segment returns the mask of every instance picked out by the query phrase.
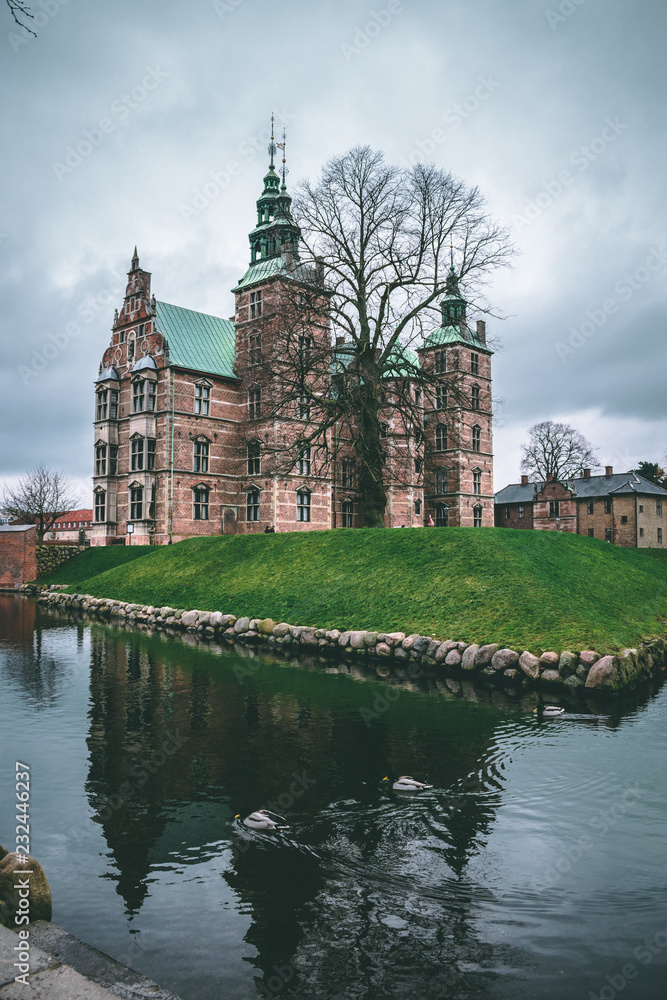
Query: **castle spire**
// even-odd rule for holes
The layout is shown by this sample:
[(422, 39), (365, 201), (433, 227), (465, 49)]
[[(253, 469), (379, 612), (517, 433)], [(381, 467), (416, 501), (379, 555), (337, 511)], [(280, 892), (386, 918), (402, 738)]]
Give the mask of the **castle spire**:
[(135, 245), (134, 251), (131, 262), (131, 270), (133, 271), (139, 269), (139, 259), (137, 250), (137, 246)]

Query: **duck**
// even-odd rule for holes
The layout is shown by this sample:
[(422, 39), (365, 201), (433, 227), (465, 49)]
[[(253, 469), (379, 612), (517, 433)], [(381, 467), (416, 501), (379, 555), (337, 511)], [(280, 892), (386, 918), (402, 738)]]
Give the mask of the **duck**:
[(545, 705), (541, 703), (532, 711), (538, 714), (538, 718), (545, 717), (554, 717), (559, 716), (565, 713), (565, 709), (561, 707), (552, 705)]
[[(433, 785), (419, 781), (410, 776), (403, 775), (392, 782), (392, 789), (396, 791), (419, 791), (433, 788)], [(382, 780), (384, 781), (390, 780), (388, 775)]]
[[(260, 809), (251, 813), (241, 821), (248, 828), (253, 830), (272, 831), (281, 831), (289, 828), (284, 817), (282, 817), (266, 809)], [(239, 819), (241, 814), (237, 814), (235, 818)]]

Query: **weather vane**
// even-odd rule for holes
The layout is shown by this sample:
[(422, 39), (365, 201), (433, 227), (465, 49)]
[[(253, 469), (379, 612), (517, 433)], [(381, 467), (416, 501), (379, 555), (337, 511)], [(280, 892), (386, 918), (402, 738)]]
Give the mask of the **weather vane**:
[(274, 115), (272, 112), (271, 119), (271, 137), (270, 142), (268, 147), (268, 151), (270, 158), (270, 166), (273, 167), (274, 165), (274, 158), (277, 146), (274, 140)]
[(286, 187), (286, 177), (289, 172), (286, 166), (286, 131), (283, 127), (283, 142), (276, 144), (277, 148), (281, 149), (283, 153), (282, 162), (282, 186), (284, 190)]

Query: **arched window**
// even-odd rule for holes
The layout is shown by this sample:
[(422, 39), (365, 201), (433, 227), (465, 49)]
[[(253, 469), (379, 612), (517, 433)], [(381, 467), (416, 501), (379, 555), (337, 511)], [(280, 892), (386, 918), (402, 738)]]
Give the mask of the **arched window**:
[(472, 449), (477, 452), (481, 451), (481, 428), (478, 424), (472, 427)]
[(480, 387), (477, 385), (473, 385), (471, 389), (471, 408), (474, 410), (480, 410)]
[(445, 451), (448, 447), (448, 431), (446, 425), (440, 424), (436, 426), (435, 439), (435, 445), (436, 451)]
[(482, 527), (482, 505), (476, 505), (473, 509), (474, 527)]
[(310, 522), (311, 518), (311, 496), (309, 490), (299, 490), (297, 493), (297, 522)]
[(203, 485), (193, 487), (193, 520), (209, 520), (209, 489)]
[(247, 471), (249, 475), (259, 474), (261, 461), (260, 456), (260, 450), (261, 446), (259, 441), (252, 441), (247, 443)]
[(260, 490), (254, 487), (247, 491), (246, 516), (247, 522), (259, 522), (260, 500)]
[(449, 507), (445, 504), (437, 504), (435, 511), (436, 516), (435, 519), (435, 525), (438, 527), (446, 527), (449, 523)]

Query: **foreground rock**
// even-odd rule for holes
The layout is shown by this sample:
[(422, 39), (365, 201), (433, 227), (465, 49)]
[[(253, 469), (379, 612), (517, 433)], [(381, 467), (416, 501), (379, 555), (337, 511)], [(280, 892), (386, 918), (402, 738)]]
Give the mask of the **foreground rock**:
[(52, 911), (52, 899), (49, 885), (42, 867), (32, 856), (8, 852), (0, 846), (0, 922), (5, 926), (13, 928), (17, 926), (17, 916), (21, 925), (26, 921), (19, 918), (27, 912), (30, 923), (37, 920), (51, 921)]

